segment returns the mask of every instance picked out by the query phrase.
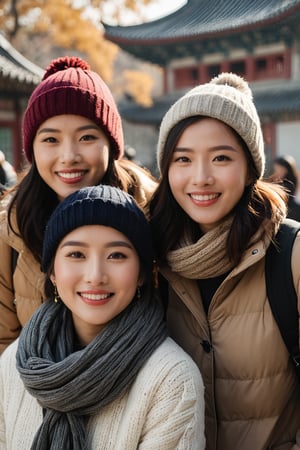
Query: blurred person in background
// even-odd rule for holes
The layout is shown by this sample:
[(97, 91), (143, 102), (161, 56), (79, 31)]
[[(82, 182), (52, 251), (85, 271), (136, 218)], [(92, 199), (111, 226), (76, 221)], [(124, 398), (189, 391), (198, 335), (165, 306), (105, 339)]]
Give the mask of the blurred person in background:
[(299, 187), (299, 174), (295, 159), (290, 155), (284, 155), (276, 158), (273, 162), (273, 172), (270, 178), (271, 181), (281, 184), (286, 190), (288, 194), (288, 212), (287, 217), (295, 220), (300, 221), (300, 204), (297, 198), (297, 194)]
[(12, 187), (17, 181), (17, 176), (16, 172), (14, 168), (6, 159), (4, 152), (0, 150), (0, 182), (3, 187), (6, 188)]

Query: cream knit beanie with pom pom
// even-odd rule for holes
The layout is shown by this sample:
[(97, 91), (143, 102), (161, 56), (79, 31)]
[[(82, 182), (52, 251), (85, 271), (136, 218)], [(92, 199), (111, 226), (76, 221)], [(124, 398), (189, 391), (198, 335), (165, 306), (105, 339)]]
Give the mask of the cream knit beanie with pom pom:
[(204, 116), (218, 119), (231, 127), (239, 134), (246, 144), (251, 154), (258, 172), (259, 177), (263, 176), (265, 165), (265, 159), (263, 137), (260, 121), (254, 104), (251, 90), (246, 81), (238, 75), (231, 73), (223, 73), (214, 78), (208, 83), (195, 87), (174, 103), (164, 116), (160, 128), (157, 152), (157, 159), (160, 170), (164, 148), (168, 135), (173, 127), (183, 119), (193, 116)]

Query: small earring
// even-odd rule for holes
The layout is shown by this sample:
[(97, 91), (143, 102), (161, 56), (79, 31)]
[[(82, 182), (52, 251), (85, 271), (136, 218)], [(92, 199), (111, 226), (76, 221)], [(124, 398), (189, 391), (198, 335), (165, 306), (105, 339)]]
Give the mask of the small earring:
[(54, 301), (56, 304), (59, 303), (60, 299), (57, 289), (56, 284), (54, 284)]
[(137, 299), (141, 299), (141, 290), (139, 285), (137, 288), (136, 295)]

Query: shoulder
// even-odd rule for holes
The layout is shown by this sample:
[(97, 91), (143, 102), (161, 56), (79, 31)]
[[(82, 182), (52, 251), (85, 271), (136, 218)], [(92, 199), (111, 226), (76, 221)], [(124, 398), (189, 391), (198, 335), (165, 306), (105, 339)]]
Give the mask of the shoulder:
[(8, 224), (8, 218), (7, 209), (2, 207), (4, 206), (1, 203), (0, 208), (0, 238), (1, 242), (9, 243), (10, 239), (11, 231)]
[(4, 192), (0, 199), (0, 211), (2, 214), (3, 210), (6, 214), (11, 201), (14, 195), (13, 191), (9, 189)]
[(168, 390), (171, 386), (175, 389), (184, 390), (189, 385), (189, 389), (196, 390), (201, 392), (204, 389), (203, 382), (199, 369), (190, 356), (172, 339), (169, 336), (156, 350), (151, 356), (143, 368), (141, 376), (144, 376), (150, 380), (155, 384), (165, 383)]
[(22, 250), (24, 246), (23, 241), (18, 234), (18, 229), (16, 221), (16, 214), (14, 210), (12, 211), (11, 216), (11, 220), (12, 226), (15, 232), (11, 229), (8, 223), (8, 214), (7, 207), (2, 210), (0, 205), (0, 241), (20, 251)]
[[(203, 442), (204, 436), (204, 413), (205, 407), (203, 382), (199, 369), (190, 357), (171, 338), (167, 338), (151, 356), (139, 373), (128, 398), (128, 403), (135, 411), (138, 407), (140, 412), (147, 412), (147, 418), (144, 430), (154, 430), (156, 443), (164, 441), (167, 435), (175, 445), (167, 448), (204, 448)], [(137, 405), (136, 398), (140, 399)], [(158, 444), (157, 448), (161, 448)]]
[(17, 339), (13, 342), (5, 349), (0, 358), (0, 365), (2, 376), (6, 381), (10, 380), (12, 375), (13, 375), (16, 364), (16, 351), (17, 353), (18, 343), (19, 339)]

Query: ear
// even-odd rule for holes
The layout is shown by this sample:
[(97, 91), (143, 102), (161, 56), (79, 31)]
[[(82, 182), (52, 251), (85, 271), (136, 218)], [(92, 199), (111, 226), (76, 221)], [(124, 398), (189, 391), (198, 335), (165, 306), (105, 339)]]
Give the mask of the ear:
[(139, 278), (137, 283), (137, 287), (141, 288), (142, 287), (144, 283), (144, 279), (140, 278)]
[(141, 272), (137, 281), (137, 285), (138, 287), (142, 287), (143, 283), (144, 285), (145, 279), (143, 272), (142, 274)]
[(49, 277), (53, 285), (57, 284), (56, 283), (55, 277), (54, 273), (51, 273), (50, 277)]
[(245, 187), (247, 187), (251, 185), (254, 181), (253, 176), (250, 175), (250, 173), (248, 173), (246, 178)]

